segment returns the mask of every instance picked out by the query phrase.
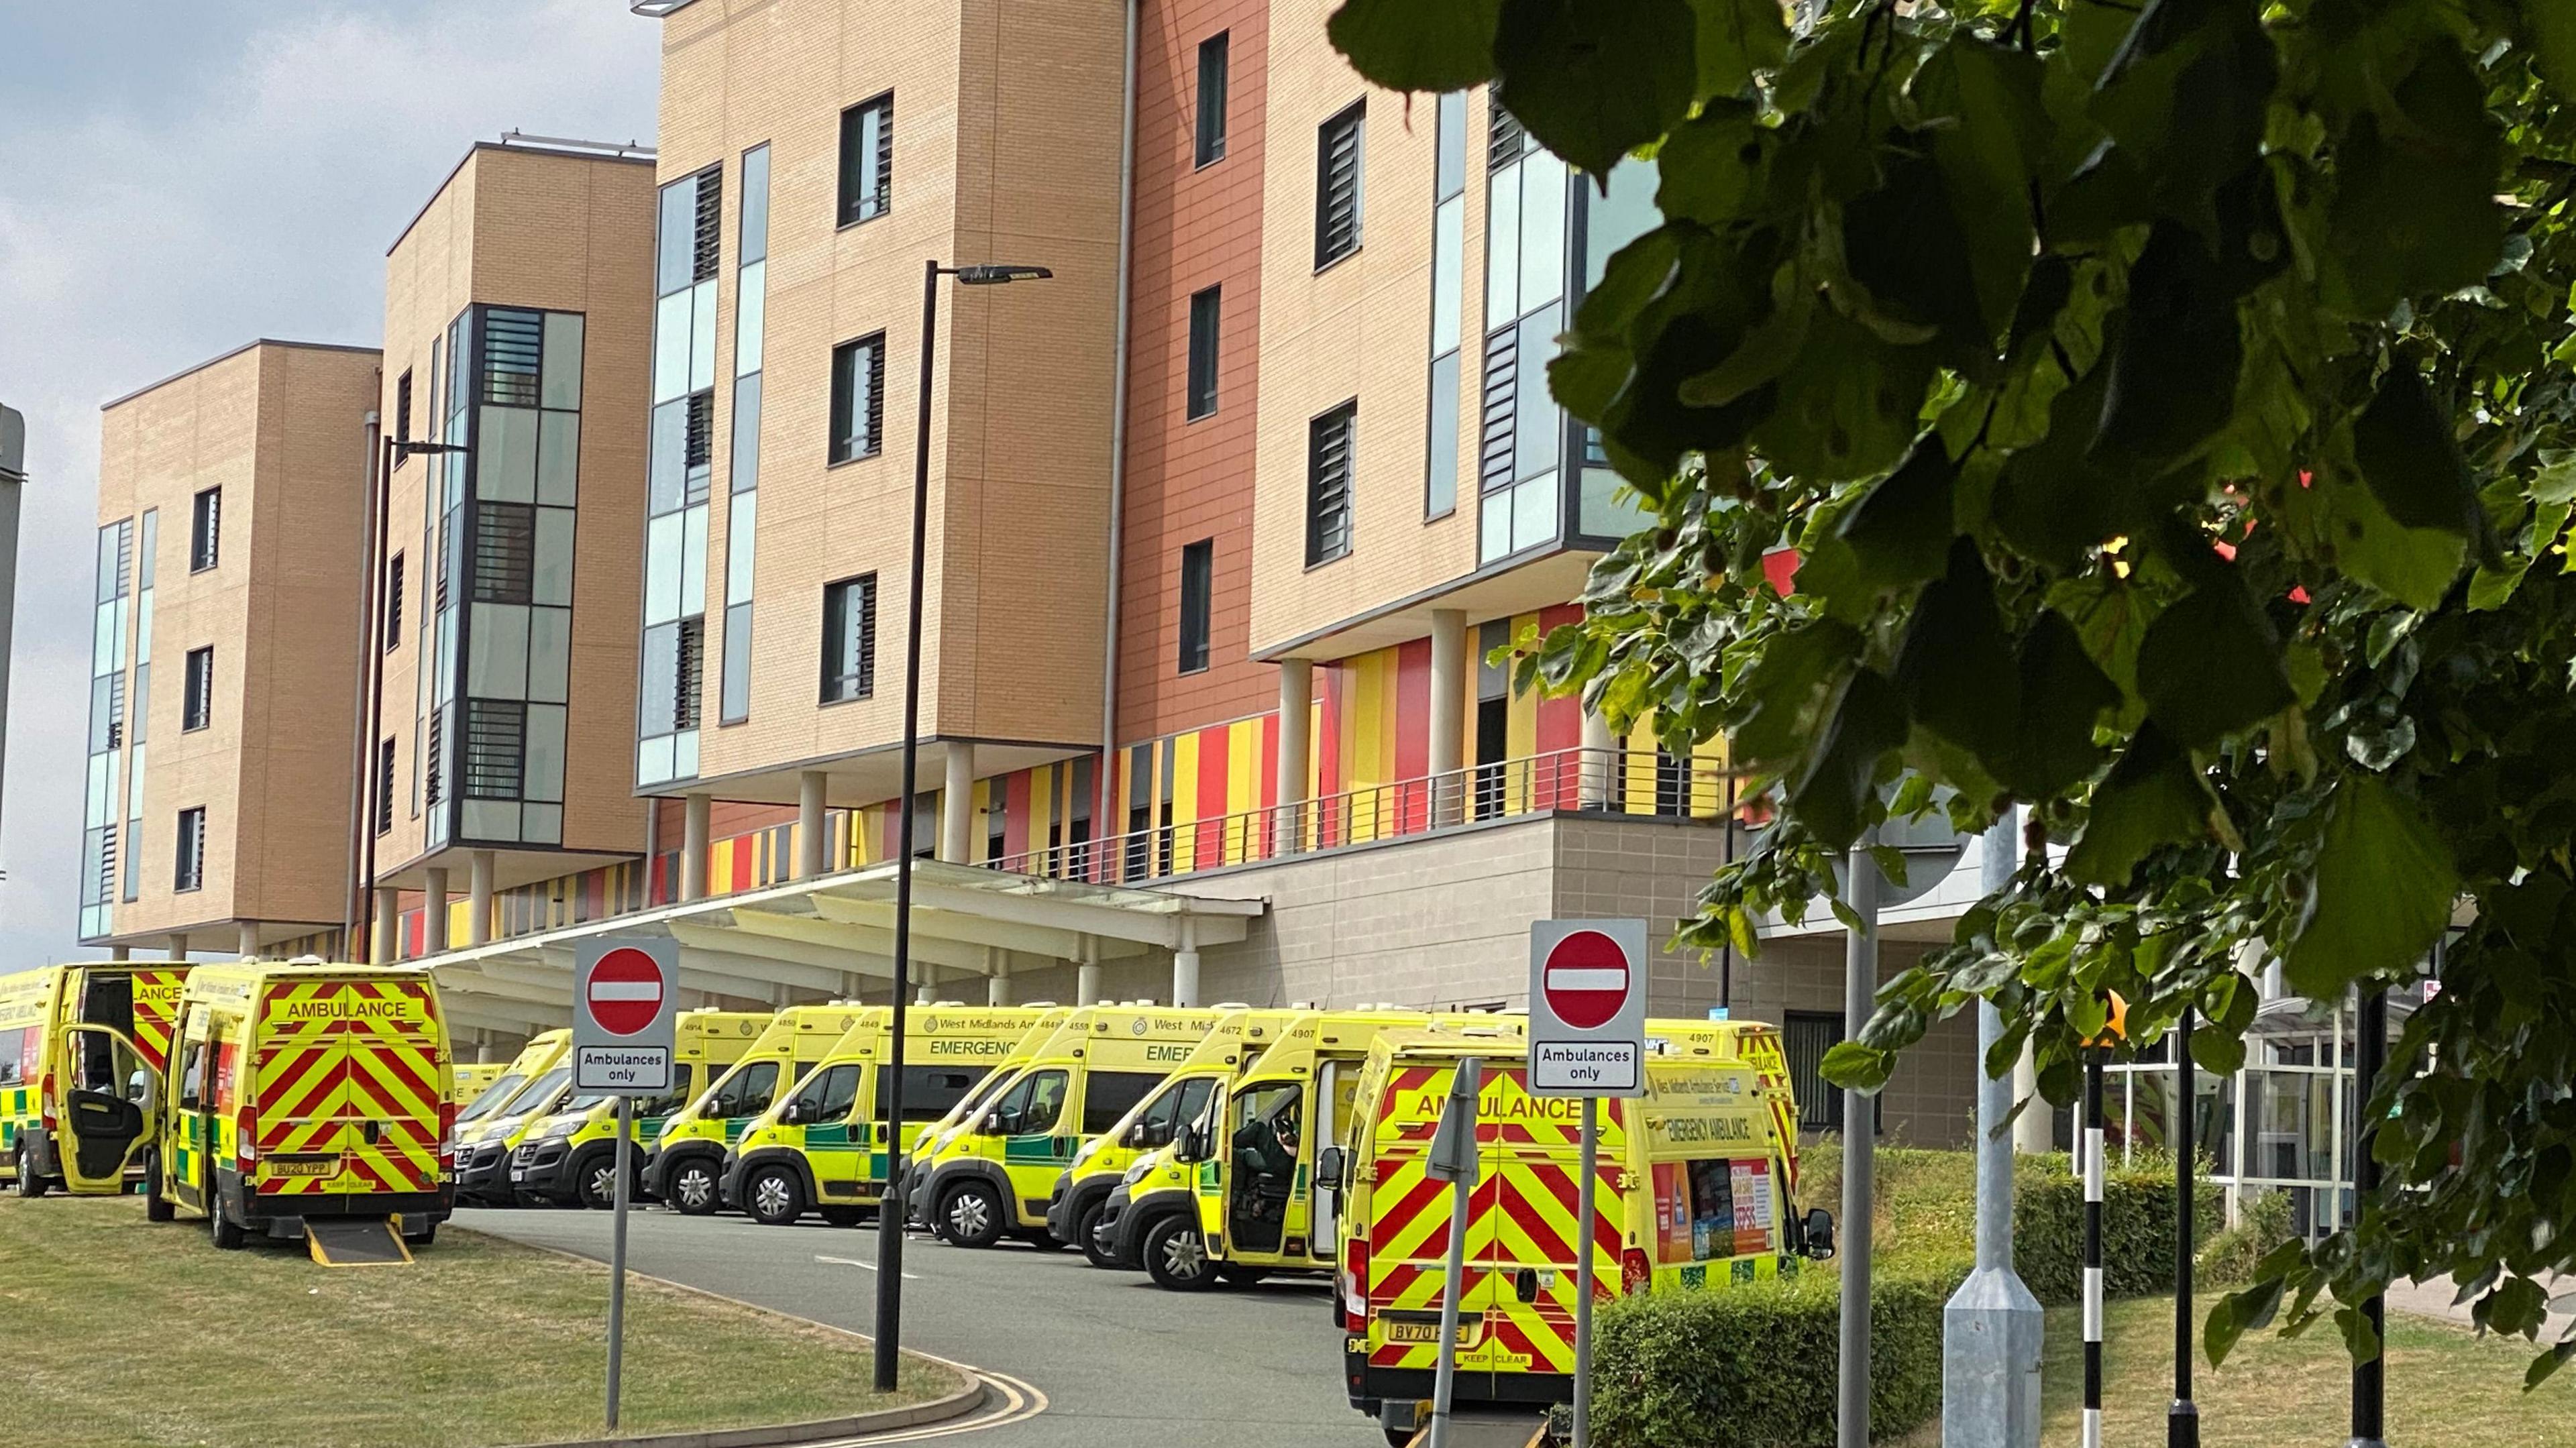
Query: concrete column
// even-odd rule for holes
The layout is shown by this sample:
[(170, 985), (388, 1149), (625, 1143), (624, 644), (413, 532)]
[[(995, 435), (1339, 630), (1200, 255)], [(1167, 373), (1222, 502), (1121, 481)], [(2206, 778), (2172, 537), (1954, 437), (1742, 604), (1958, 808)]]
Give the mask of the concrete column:
[(1433, 610), (1431, 617), (1431, 670), (1428, 721), (1428, 766), (1433, 784), (1430, 818), (1434, 826), (1458, 823), (1465, 815), (1467, 780), (1460, 772), (1464, 759), (1463, 711), (1468, 669), (1465, 613), (1458, 610)]
[(800, 776), (797, 877), (801, 879), (818, 876), (826, 872), (828, 829), (826, 810), (827, 775), (819, 771), (805, 771)]
[(952, 742), (946, 746), (944, 779), (941, 800), (940, 825), (936, 858), (945, 862), (970, 863), (972, 859), (973, 789), (976, 777), (974, 746), (968, 743)]
[(1181, 924), (1180, 944), (1173, 955), (1172, 1005), (1178, 1008), (1194, 1008), (1199, 1004), (1201, 962), (1192, 923), (1185, 917)]
[(1299, 852), (1305, 842), (1312, 703), (1312, 663), (1306, 659), (1286, 659), (1279, 662), (1278, 747), (1276, 779), (1277, 810), (1274, 816), (1272, 847), (1275, 855), (1284, 856)]
[(489, 850), (475, 850), (470, 853), (469, 904), (469, 943), (475, 945), (487, 944), (491, 938), (496, 865), (494, 853)]
[(988, 948), (987, 1005), (999, 1007), (1012, 1004), (1011, 995), (1010, 963), (1006, 953), (996, 949)]
[(494, 1049), (491, 1037), (491, 1032), (487, 1029), (481, 1029), (476, 1032), (476, 1064), (490, 1064), (494, 1057)]
[(400, 934), (399, 890), (389, 887), (378, 887), (376, 891), (375, 922), (375, 941), (371, 957), (373, 964), (387, 964), (400, 959)]
[(111, 946), (111, 960), (119, 962), (131, 960), (131, 947), (126, 945)]
[(243, 959), (256, 959), (259, 954), (259, 921), (245, 920), (238, 923), (237, 952)]
[(446, 951), (450, 946), (449, 931), (450, 898), (449, 889), (449, 869), (442, 867), (428, 867), (425, 871), (425, 952), (434, 955)]
[(188, 958), (188, 938), (184, 932), (174, 932), (167, 936), (165, 944), (165, 957), (172, 960), (184, 960)]
[(1081, 942), (1074, 1005), (1086, 1006), (1098, 1003), (1102, 995), (1102, 968), (1098, 960), (1098, 946), (1096, 940), (1086, 937)]
[(683, 902), (701, 900), (706, 894), (710, 824), (711, 797), (703, 794), (692, 794), (685, 797), (683, 840), (679, 864), (679, 899)]
[(1582, 801), (1584, 808), (1611, 810), (1617, 803), (1620, 762), (1608, 720), (1588, 709), (1581, 717)]

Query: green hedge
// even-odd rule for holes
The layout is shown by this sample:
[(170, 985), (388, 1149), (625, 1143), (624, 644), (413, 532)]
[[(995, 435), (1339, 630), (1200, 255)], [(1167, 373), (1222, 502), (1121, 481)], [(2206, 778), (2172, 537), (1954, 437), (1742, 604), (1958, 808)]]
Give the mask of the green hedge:
[[(2170, 1158), (2140, 1156), (2129, 1167), (2111, 1166), (2106, 1170), (2103, 1221), (2106, 1296), (2115, 1298), (2172, 1292), (2175, 1283), (2176, 1181)], [(2072, 1174), (2068, 1155), (2019, 1157), (2015, 1174), (2015, 1269), (2044, 1304), (2080, 1300), (2084, 1243), (2084, 1193), (2082, 1180)], [(2195, 1244), (2208, 1242), (2224, 1225), (2224, 1193), (2203, 1178), (2196, 1185)], [(1973, 1238), (1965, 1248), (1973, 1256)]]
[[(1599, 1448), (1830, 1448), (1834, 1444), (1840, 1290), (1832, 1264), (1810, 1264), (1796, 1276), (1772, 1282), (1624, 1298), (1596, 1318), (1593, 1434)], [(1881, 1277), (1872, 1289), (1872, 1425), (1882, 1437), (1898, 1436), (1938, 1416), (1942, 1392), (1942, 1311), (1959, 1278), (1908, 1272)]]

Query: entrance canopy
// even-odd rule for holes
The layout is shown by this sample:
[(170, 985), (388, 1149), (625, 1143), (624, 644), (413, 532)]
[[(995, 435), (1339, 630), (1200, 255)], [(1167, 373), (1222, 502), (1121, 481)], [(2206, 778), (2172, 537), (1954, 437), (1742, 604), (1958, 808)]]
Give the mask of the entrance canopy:
[[(582, 940), (656, 936), (679, 942), (681, 990), (781, 1005), (824, 999), (887, 999), (893, 975), (896, 863), (888, 862), (853, 871), (652, 909), (446, 952), (413, 962), (435, 973), (452, 1025), (522, 1034), (570, 1024), (575, 954)], [(1063, 965), (1130, 961), (1241, 941), (1265, 902), (1191, 897), (1148, 889), (1027, 876), (920, 859), (914, 863), (911, 953), (915, 980), (938, 995), (983, 1000), (986, 979)]]

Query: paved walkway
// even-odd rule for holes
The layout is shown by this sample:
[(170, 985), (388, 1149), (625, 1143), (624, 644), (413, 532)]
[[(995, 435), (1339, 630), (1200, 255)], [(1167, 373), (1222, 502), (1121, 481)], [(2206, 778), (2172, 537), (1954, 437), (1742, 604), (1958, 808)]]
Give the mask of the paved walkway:
[[(2441, 1279), (2421, 1284), (2401, 1282), (2392, 1285), (2385, 1294), (2388, 1308), (2421, 1316), (2448, 1320), (2463, 1326), (2472, 1326), (2471, 1302), (2454, 1302), (2459, 1290), (2453, 1279)], [(2540, 1339), (2544, 1344), (2558, 1341), (2576, 1315), (2559, 1308), (2567, 1304), (2566, 1294), (2576, 1293), (2576, 1280), (2559, 1278), (2548, 1281), (2553, 1308), (2542, 1329)]]

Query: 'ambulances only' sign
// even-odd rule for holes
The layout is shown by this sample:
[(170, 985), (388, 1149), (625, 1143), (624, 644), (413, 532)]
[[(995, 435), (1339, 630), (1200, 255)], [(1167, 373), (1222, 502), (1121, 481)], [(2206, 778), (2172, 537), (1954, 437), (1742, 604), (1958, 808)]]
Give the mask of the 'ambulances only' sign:
[(1642, 920), (1562, 920), (1537, 922), (1532, 925), (1527, 1084), (1532, 1095), (1579, 1097), (1642, 1095), (1645, 1054), (1646, 926)]
[(581, 941), (576, 957), (573, 1045), (576, 1090), (631, 1095), (657, 1094), (669, 1090), (672, 1074), (678, 943), (667, 939), (600, 940)]

